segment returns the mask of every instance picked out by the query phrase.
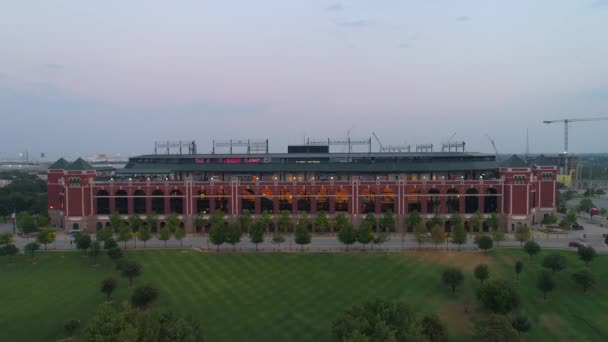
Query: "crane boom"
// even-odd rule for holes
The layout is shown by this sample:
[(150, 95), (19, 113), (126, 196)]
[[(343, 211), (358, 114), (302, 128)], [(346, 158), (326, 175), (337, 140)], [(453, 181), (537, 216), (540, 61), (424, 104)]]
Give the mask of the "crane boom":
[(384, 152), (385, 150), (384, 146), (383, 145), (378, 137), (375, 133), (376, 132), (372, 132), (372, 134), (377, 142), (380, 148), (380, 152)]
[(568, 124), (572, 122), (598, 121), (607, 120), (608, 120), (608, 117), (596, 117), (594, 118), (584, 118), (566, 119), (548, 120), (544, 120), (543, 123), (548, 124), (563, 122), (564, 124), (564, 153), (568, 153)]

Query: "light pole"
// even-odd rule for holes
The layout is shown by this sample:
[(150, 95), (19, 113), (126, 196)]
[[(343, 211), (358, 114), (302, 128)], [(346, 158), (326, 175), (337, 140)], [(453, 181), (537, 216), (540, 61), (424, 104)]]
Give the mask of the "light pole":
[(591, 224), (592, 216), (592, 189), (591, 185), (592, 173), (592, 169), (590, 165), (589, 170), (589, 186), (588, 184), (589, 192), (589, 201), (590, 199), (589, 206), (589, 222), (587, 223)]

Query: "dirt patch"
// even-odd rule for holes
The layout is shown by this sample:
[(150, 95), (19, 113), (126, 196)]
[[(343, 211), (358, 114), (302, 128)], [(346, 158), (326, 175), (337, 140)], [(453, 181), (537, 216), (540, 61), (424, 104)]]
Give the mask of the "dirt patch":
[[(560, 318), (555, 315), (549, 314), (541, 314), (539, 318), (539, 322), (546, 327), (547, 331), (559, 331), (561, 325), (561, 321)], [(568, 341), (568, 339), (562, 336), (563, 337), (553, 335), (553, 337), (557, 337), (559, 341)]]
[(420, 262), (423, 262), (458, 267), (466, 271), (472, 271), (478, 264), (483, 263), (492, 266), (494, 263), (494, 257), (477, 252), (451, 251), (416, 251), (414, 252), (408, 252), (403, 255), (416, 257)]
[(445, 305), (438, 306), (438, 315), (448, 328), (448, 332), (449, 336), (470, 336), (471, 332), (471, 319), (476, 316), (477, 306), (471, 303), (465, 304), (461, 303)]

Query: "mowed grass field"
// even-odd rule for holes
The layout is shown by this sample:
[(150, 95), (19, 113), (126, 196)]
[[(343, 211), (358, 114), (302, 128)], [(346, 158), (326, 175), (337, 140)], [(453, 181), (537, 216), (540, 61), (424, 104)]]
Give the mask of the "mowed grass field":
[[(352, 304), (375, 298), (402, 300), (412, 305), (421, 314), (435, 311), (449, 326), (450, 340), (463, 341), (470, 340), (472, 316), (485, 314), (477, 305), (473, 291), (479, 286), (471, 271), (480, 261), (490, 266), (491, 278), (505, 278), (513, 281), (523, 299), (523, 309), (532, 319), (532, 330), (523, 337), (530, 341), (608, 341), (608, 256), (601, 256), (592, 262), (591, 268), (598, 280), (598, 287), (585, 294), (570, 280), (570, 273), (584, 266), (574, 252), (561, 252), (568, 257), (568, 268), (556, 275), (557, 288), (545, 302), (535, 284), (544, 252), (530, 263), (526, 254), (519, 250), (494, 250), (487, 254), (468, 252), (345, 253), (312, 254), (302, 253), (205, 253), (193, 250), (177, 251), (127, 251), (127, 257), (139, 260), (143, 265), (143, 275), (135, 280), (135, 284), (151, 283), (159, 289), (159, 306), (176, 313), (195, 316), (200, 322), (207, 341), (330, 341), (331, 322)], [(36, 262), (32, 263), (28, 257), (21, 256), (10, 266), (5, 258), (0, 259), (0, 334), (5, 341), (53, 341), (62, 333), (62, 324), (69, 319), (80, 319), (85, 324), (105, 297), (99, 290), (99, 282), (108, 275), (118, 276), (107, 256), (100, 256), (98, 267), (91, 267), (92, 260), (76, 252), (38, 253)], [(449, 265), (461, 267), (465, 272), (465, 282), (453, 296), (440, 280), (440, 273)], [(127, 280), (120, 279), (114, 302), (127, 300), (130, 293)], [(524, 271), (519, 282), (515, 282), (514, 263), (517, 259), (525, 261)], [(469, 307), (470, 313), (465, 314), (465, 306)]]

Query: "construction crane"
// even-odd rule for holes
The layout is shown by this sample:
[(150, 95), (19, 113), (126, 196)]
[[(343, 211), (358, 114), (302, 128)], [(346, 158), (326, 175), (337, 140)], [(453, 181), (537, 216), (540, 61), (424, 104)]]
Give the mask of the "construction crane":
[(379, 138), (375, 133), (376, 132), (372, 132), (372, 134), (377, 142), (379, 146), (380, 152), (385, 152), (385, 148), (381, 142)]
[(498, 153), (497, 147), (496, 147), (494, 139), (493, 139), (487, 134), (484, 135), (487, 137), (491, 144), (493, 148), (495, 153), (495, 157), (497, 157)]

